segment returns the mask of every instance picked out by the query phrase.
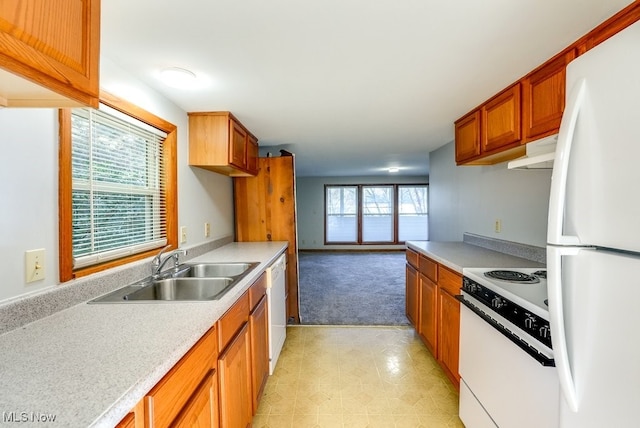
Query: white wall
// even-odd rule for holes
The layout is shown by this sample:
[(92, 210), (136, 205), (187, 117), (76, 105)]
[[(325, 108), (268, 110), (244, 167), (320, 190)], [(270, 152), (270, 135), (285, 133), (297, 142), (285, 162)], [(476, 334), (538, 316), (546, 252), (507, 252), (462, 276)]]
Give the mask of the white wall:
[[(0, 301), (41, 290), (59, 284), (58, 261), (58, 138), (57, 109), (0, 109), (0, 183), (0, 257), (3, 267), (3, 277), (0, 283)], [(215, 173), (188, 166), (188, 121), (186, 113), (161, 95), (123, 72), (117, 65), (105, 58), (101, 58), (101, 87), (111, 93), (125, 99), (178, 126), (178, 226), (187, 226), (188, 240), (183, 246), (189, 246), (233, 235), (233, 192), (231, 179)], [(24, 251), (38, 248), (45, 248), (46, 279), (29, 284), (25, 283)], [(211, 238), (204, 238), (204, 222), (211, 222)]]
[[(466, 166), (456, 167), (454, 159), (454, 142), (449, 143), (430, 153), (429, 228), (431, 241), (461, 241), (464, 232), (468, 232), (499, 239), (544, 247), (546, 242), (546, 234), (548, 202), (551, 179), (551, 170), (507, 170), (506, 163), (490, 166)], [(496, 218), (502, 221), (502, 231), (496, 234), (494, 226)]]
[(297, 213), (298, 243), (300, 250), (309, 249), (339, 250), (358, 249), (375, 249), (402, 248), (405, 246), (373, 245), (362, 246), (354, 245), (324, 245), (324, 184), (421, 184), (428, 183), (428, 177), (422, 176), (386, 176), (384, 177), (300, 177), (296, 178), (297, 194)]

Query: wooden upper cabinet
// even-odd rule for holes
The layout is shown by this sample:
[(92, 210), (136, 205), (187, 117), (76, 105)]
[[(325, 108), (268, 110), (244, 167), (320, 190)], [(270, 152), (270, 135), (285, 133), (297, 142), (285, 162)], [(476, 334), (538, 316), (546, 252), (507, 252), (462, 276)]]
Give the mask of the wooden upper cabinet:
[(584, 49), (588, 51), (637, 21), (640, 20), (640, 1), (634, 1), (634, 2), (604, 22), (587, 34), (587, 35), (583, 40)]
[(482, 128), (481, 151), (488, 152), (511, 145), (520, 143), (521, 137), (521, 86), (519, 82), (495, 96), (482, 106), (481, 124)]
[(455, 150), (456, 162), (460, 163), (466, 160), (480, 156), (480, 122), (481, 114), (480, 110), (475, 110), (455, 122)]
[(576, 49), (571, 48), (550, 60), (524, 78), (522, 82), (523, 86), (523, 117), (524, 137), (527, 142), (553, 134), (558, 132), (564, 109), (565, 100), (566, 67), (576, 56)]
[(258, 140), (229, 112), (193, 112), (189, 114), (189, 164), (226, 175), (235, 177), (252, 176), (257, 175)]
[(98, 107), (99, 93), (100, 0), (1, 0), (0, 8), (0, 106), (11, 107), (62, 107), (85, 106)]

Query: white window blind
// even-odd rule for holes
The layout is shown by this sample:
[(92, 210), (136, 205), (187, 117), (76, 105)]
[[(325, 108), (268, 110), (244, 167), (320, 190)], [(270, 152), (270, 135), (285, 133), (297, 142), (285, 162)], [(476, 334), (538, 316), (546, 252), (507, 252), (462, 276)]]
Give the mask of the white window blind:
[(162, 156), (163, 142), (167, 135), (144, 123), (101, 105), (100, 110), (88, 109), (72, 109), (72, 233), (74, 268), (83, 267), (122, 257), (166, 244), (165, 186)]

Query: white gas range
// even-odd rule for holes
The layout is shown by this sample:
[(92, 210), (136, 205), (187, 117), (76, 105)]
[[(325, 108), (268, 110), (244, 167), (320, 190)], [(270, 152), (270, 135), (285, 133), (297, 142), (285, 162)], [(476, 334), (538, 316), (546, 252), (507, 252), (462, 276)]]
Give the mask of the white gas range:
[(460, 417), (467, 428), (482, 427), (557, 427), (559, 389), (553, 356), (547, 303), (546, 270), (537, 268), (505, 269), (465, 268), (463, 272), (462, 294), (457, 298), (461, 301), (460, 358), (461, 389), (460, 398)]

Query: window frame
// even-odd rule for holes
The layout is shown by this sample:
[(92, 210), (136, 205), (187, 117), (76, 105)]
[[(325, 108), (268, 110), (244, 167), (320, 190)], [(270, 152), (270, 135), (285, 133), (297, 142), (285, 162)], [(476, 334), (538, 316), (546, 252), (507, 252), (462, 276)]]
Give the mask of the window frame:
[[(324, 245), (403, 245), (405, 241), (398, 241), (399, 231), (399, 187), (424, 186), (428, 188), (429, 183), (399, 183), (395, 184), (383, 183), (378, 183), (374, 184), (324, 184)], [(393, 241), (363, 241), (363, 187), (393, 187)], [(328, 188), (336, 188), (339, 187), (357, 187), (357, 193), (356, 197), (357, 201), (357, 241), (348, 242), (338, 241), (327, 241), (327, 234), (328, 229), (327, 218), (327, 196)]]
[[(149, 257), (156, 254), (159, 247), (101, 263), (76, 269), (73, 266), (72, 215), (72, 150), (71, 109), (59, 109), (59, 116), (59, 250), (59, 270), (60, 282), (64, 282)], [(163, 155), (165, 187), (164, 210), (165, 208), (167, 243), (173, 248), (177, 248), (178, 244), (177, 209), (177, 126), (129, 102), (101, 90), (100, 95), (100, 102), (120, 112), (165, 132), (167, 136), (163, 143)]]

